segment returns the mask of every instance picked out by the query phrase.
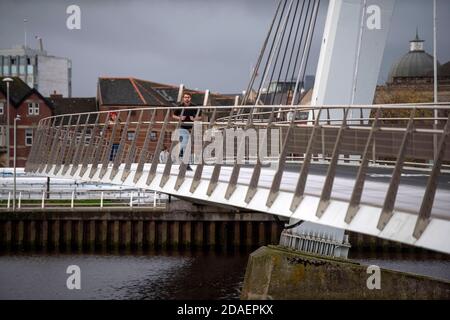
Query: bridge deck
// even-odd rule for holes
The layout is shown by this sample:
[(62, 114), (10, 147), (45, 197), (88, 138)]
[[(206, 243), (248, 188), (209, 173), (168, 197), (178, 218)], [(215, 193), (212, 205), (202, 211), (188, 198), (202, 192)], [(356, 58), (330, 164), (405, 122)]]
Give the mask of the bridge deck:
[[(399, 188), (394, 209), (418, 215), (417, 212), (420, 207), (424, 193), (424, 185), (426, 185), (428, 173), (406, 173)], [(389, 183), (388, 175), (382, 168), (373, 170), (366, 181), (364, 189), (361, 203), (381, 207), (384, 200)], [(444, 175), (444, 181), (440, 184), (447, 187), (447, 189), (438, 189), (436, 193), (435, 202), (432, 211), (432, 216), (450, 220), (450, 188), (450, 175)], [(349, 201), (354, 186), (354, 182), (349, 175), (342, 172), (338, 172), (333, 185), (332, 198), (338, 200)], [(317, 173), (309, 174), (307, 180), (305, 194), (320, 197), (325, 178), (325, 174)], [(299, 176), (299, 172), (294, 172), (294, 167), (289, 170), (284, 172), (280, 190), (293, 193)], [(259, 183), (259, 187), (270, 189), (275, 170), (268, 168), (263, 168), (261, 172)], [(245, 186), (249, 184), (253, 169), (243, 167), (240, 171), (238, 184)], [(232, 166), (224, 166), (221, 170), (219, 181), (228, 182), (231, 176)], [(202, 179), (209, 180), (211, 177), (213, 166), (205, 166), (203, 172)], [(178, 166), (174, 165), (170, 175), (178, 176)], [(186, 173), (186, 177), (193, 177), (195, 170), (195, 166), (191, 166), (194, 170)], [(157, 172), (163, 174), (164, 165), (159, 165)], [(148, 167), (144, 167), (144, 171), (148, 171)]]

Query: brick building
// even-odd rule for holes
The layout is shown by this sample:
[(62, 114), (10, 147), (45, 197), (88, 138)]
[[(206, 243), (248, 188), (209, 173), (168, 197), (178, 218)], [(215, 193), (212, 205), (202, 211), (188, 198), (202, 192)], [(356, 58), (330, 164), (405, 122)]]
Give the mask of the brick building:
[[(158, 107), (155, 117), (156, 123), (151, 133), (151, 137), (149, 149), (153, 150), (156, 146), (161, 130), (161, 123), (163, 122), (167, 107), (173, 107), (178, 105), (177, 100), (179, 92), (179, 86), (164, 84), (132, 78), (123, 78), (101, 77), (98, 82), (97, 93), (98, 111), (112, 111), (120, 109), (133, 109), (153, 107)], [(208, 105), (234, 105), (234, 96), (213, 93), (209, 95)], [(130, 143), (134, 136), (137, 122), (139, 118), (140, 112), (136, 111), (131, 111), (130, 121), (135, 123), (130, 125), (127, 131), (127, 138)], [(196, 105), (203, 105), (205, 93), (204, 91), (185, 89), (184, 91), (192, 94), (192, 102)], [(171, 136), (170, 131), (175, 127), (172, 123), (165, 134), (164, 144), (169, 147), (171, 140)], [(142, 146), (145, 139), (145, 128), (140, 129), (140, 134), (137, 141), (137, 147)], [(126, 112), (119, 113), (119, 119), (122, 125), (126, 122), (127, 116)], [(144, 113), (143, 121), (150, 121), (150, 112)], [(208, 119), (208, 112), (204, 112), (204, 119)], [(115, 136), (116, 144), (121, 137)], [(104, 122), (106, 114), (101, 118)]]
[(7, 139), (7, 104), (6, 100), (7, 96), (7, 84), (2, 80), (6, 77), (0, 77), (0, 166), (13, 166), (14, 148), (13, 144), (14, 134), (13, 126), (15, 117), (19, 114), (21, 119), (17, 122), (17, 154), (16, 163), (18, 167), (24, 167), (33, 142), (34, 131), (37, 127), (39, 121), (44, 118), (53, 115), (53, 105), (35, 89), (30, 87), (22, 80), (18, 77), (12, 77), (13, 81), (10, 84), (10, 100), (9, 102), (10, 108), (9, 112), (10, 132), (9, 146), (10, 150), (10, 158), (8, 162), (7, 155), (8, 142)]

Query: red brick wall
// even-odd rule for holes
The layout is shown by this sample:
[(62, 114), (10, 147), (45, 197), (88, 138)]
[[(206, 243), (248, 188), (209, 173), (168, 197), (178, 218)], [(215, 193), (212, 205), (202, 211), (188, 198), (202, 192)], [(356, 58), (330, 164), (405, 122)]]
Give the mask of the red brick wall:
[[(16, 108), (10, 104), (10, 161), (9, 165), (13, 167), (13, 161), (14, 149), (13, 145), (14, 139), (14, 132), (13, 128), (15, 116), (20, 114), (21, 120), (17, 121), (17, 158), (16, 163), (18, 167), (24, 167), (32, 146), (25, 146), (25, 135), (26, 129), (36, 129), (38, 123), (41, 119), (52, 115), (52, 110), (43, 99), (38, 96), (37, 94), (33, 93)], [(28, 115), (28, 102), (35, 102), (39, 103), (39, 115)], [(0, 123), (5, 126), (7, 117), (5, 111), (4, 117), (0, 118)], [(5, 99), (4, 97), (0, 92), (0, 99)]]
[[(157, 122), (152, 131), (156, 131), (156, 140), (150, 141), (149, 150), (150, 152), (154, 150), (156, 146), (159, 136), (161, 129), (161, 124), (164, 120), (166, 109), (162, 109), (156, 111), (155, 121)], [(136, 107), (120, 106), (113, 106), (99, 105), (99, 111), (111, 111), (123, 109), (131, 109)], [(141, 148), (143, 146), (145, 138), (145, 133), (147, 129), (146, 124), (143, 128), (141, 125), (141, 131), (138, 137), (137, 144), (137, 148)], [(137, 110), (132, 112), (130, 122), (137, 122), (139, 118), (141, 110)], [(125, 125), (128, 113), (126, 112), (121, 112), (119, 115), (122, 127)], [(150, 121), (152, 112), (150, 111), (145, 111), (143, 117), (143, 121)], [(164, 144), (168, 146), (170, 145), (170, 133), (166, 132), (164, 139)], [(136, 125), (131, 123), (127, 131), (135, 131)], [(106, 112), (100, 119), (100, 124), (106, 120)], [(120, 135), (116, 135), (115, 134), (117, 144), (120, 140)], [(170, 131), (173, 129), (169, 126), (168, 130)], [(174, 121), (171, 117), (168, 121)], [(131, 141), (127, 141), (127, 143), (131, 144)], [(140, 109), (137, 106), (136, 109)]]

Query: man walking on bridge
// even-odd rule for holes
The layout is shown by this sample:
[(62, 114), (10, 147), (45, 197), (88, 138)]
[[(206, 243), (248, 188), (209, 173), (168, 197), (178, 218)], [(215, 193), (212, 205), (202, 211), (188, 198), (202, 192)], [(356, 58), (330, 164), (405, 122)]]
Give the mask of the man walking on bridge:
[[(182, 101), (179, 105), (184, 108), (184, 113), (182, 108), (174, 110), (173, 118), (177, 120), (181, 120), (181, 124), (179, 129), (180, 151), (179, 158), (183, 159), (184, 154), (186, 151), (186, 147), (190, 138), (191, 132), (192, 132), (193, 122), (201, 119), (201, 110), (194, 108), (186, 108), (195, 106), (192, 102), (192, 95), (186, 91), (183, 95)], [(188, 163), (187, 170), (191, 171), (191, 168)], [(190, 162), (191, 157), (188, 161)]]

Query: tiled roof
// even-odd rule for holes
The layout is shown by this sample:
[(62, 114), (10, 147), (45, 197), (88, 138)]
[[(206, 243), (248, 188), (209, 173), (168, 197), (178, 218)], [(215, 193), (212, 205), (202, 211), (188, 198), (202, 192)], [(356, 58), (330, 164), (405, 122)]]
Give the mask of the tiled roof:
[[(22, 80), (18, 77), (9, 77), (14, 80), (10, 83), (10, 87), (9, 91), (11, 103), (16, 107), (27, 97), (35, 91), (35, 90), (31, 88)], [(6, 97), (7, 93), (7, 83), (2, 80), (8, 77), (0, 77), (0, 90)]]
[[(177, 105), (179, 87), (171, 85), (164, 84), (133, 78), (99, 78), (98, 97), (100, 105), (117, 106), (170, 106)], [(234, 97), (225, 96), (220, 94), (212, 93), (210, 99), (212, 105), (234, 105)], [(185, 91), (192, 94), (192, 102), (197, 105), (202, 105), (204, 98), (204, 91), (191, 90), (186, 88)]]
[[(54, 110), (55, 115), (60, 115), (78, 113), (94, 112), (98, 111), (97, 105), (95, 97), (83, 98), (64, 98), (59, 95), (53, 95), (46, 99), (52, 103)], [(88, 123), (95, 123), (95, 116), (90, 116)], [(83, 115), (80, 119), (81, 124), (85, 123), (87, 117)], [(78, 117), (73, 117), (70, 123), (75, 124), (77, 121)]]
[(154, 85), (156, 84), (147, 81), (139, 80), (134, 80), (133, 78), (133, 80), (143, 97), (147, 104), (148, 105), (156, 106), (160, 105), (164, 105), (169, 106), (171, 105), (170, 101), (161, 96), (158, 92), (154, 90)]
[(83, 98), (64, 98), (60, 96), (49, 96), (48, 100), (52, 102), (54, 109), (55, 115), (70, 114), (74, 113), (95, 112), (98, 110), (95, 97)]
[(128, 77), (123, 79), (119, 78), (99, 78), (99, 93), (101, 97), (102, 104), (109, 105), (127, 105), (134, 106), (132, 105), (141, 106), (146, 105), (145, 101), (140, 97), (135, 87)]

